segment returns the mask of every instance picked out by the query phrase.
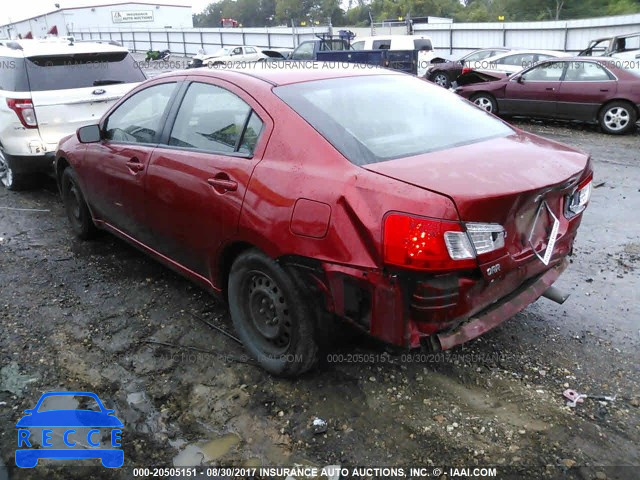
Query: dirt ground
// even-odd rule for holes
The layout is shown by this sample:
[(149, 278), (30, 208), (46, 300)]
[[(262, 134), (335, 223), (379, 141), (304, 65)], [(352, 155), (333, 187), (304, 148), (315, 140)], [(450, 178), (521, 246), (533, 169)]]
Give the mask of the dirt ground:
[[(586, 212), (570, 267), (556, 284), (572, 294), (562, 307), (544, 298), (482, 338), (447, 353), (431, 356), (402, 354), (365, 339), (335, 345), (320, 368), (296, 381), (274, 378), (250, 362), (242, 346), (210, 325), (232, 332), (227, 309), (194, 286), (107, 233), (93, 242), (81, 242), (72, 236), (53, 182), (31, 192), (0, 192), (0, 460), (9, 468), (0, 472), (0, 478), (133, 478), (135, 467), (196, 465), (206, 479), (206, 466), (326, 465), (357, 466), (445, 466), (446, 478), (456, 477), (449, 467), (496, 466), (499, 478), (635, 479), (640, 461), (640, 274), (640, 133), (621, 137), (602, 135), (596, 128), (516, 120), (519, 127), (592, 152), (596, 169), (592, 202)], [(15, 423), (46, 391), (79, 390), (96, 392), (123, 422), (124, 468), (108, 471), (92, 460), (84, 467), (61, 466), (46, 460), (31, 470), (12, 468), (17, 434)], [(585, 400), (575, 408), (567, 407), (561, 393), (568, 387), (589, 394), (615, 395), (615, 401)], [(314, 433), (313, 420), (317, 417), (327, 421), (326, 433)]]

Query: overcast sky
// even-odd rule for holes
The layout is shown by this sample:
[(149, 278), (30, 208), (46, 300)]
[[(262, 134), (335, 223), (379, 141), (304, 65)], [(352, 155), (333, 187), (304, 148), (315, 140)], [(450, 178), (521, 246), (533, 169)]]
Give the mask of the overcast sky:
[[(0, 24), (4, 24), (28, 18), (56, 10), (55, 4), (59, 3), (61, 8), (69, 7), (90, 6), (105, 4), (122, 3), (117, 0), (27, 0), (29, 1), (2, 0), (2, 4), (0, 8)], [(189, 5), (193, 7), (193, 13), (200, 13), (213, 0), (164, 0), (159, 3), (182, 5)], [(147, 0), (139, 0), (139, 1), (152, 4), (154, 2)]]

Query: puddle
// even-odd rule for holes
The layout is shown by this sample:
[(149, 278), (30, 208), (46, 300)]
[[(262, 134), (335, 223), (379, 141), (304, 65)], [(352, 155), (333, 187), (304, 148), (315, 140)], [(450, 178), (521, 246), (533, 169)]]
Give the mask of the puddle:
[[(188, 445), (175, 456), (173, 460), (173, 465), (177, 467), (184, 466), (196, 466), (222, 458), (241, 442), (241, 437), (234, 433), (227, 433), (216, 439), (189, 445)], [(181, 440), (175, 440), (169, 443), (173, 446), (177, 446), (185, 443)]]
[(12, 362), (0, 369), (0, 390), (7, 391), (15, 395), (21, 395), (25, 387), (30, 383), (37, 381), (37, 378), (29, 378), (28, 376), (20, 374), (18, 365), (16, 362)]

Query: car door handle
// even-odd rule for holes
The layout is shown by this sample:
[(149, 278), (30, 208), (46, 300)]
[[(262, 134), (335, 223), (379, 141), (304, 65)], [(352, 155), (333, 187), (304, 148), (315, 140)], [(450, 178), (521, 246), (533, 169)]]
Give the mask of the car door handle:
[(135, 157), (134, 157), (130, 159), (130, 160), (126, 162), (127, 166), (132, 172), (136, 173), (140, 172), (144, 169), (144, 165)]
[(556, 89), (552, 87), (547, 87), (546, 90), (549, 91), (553, 91)]
[(207, 183), (213, 187), (218, 191), (222, 191), (221, 194), (225, 191), (237, 191), (238, 187), (237, 182), (229, 179), (221, 178), (211, 178), (207, 180)]
[(608, 89), (600, 89), (600, 92), (607, 92), (610, 90)]

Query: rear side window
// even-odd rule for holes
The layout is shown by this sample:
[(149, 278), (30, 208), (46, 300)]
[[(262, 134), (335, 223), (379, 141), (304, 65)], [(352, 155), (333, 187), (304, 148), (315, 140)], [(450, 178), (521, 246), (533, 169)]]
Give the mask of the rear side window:
[[(514, 132), (509, 126), (458, 96), (414, 77), (402, 75), (371, 75), (305, 82), (277, 87), (273, 91), (300, 115), (350, 161), (358, 166), (411, 156), (509, 135)], [(384, 102), (371, 101), (372, 98), (385, 98)], [(401, 105), (403, 108), (389, 108), (389, 105)]]
[(135, 94), (122, 103), (108, 118), (105, 124), (106, 139), (119, 143), (153, 143), (162, 127), (161, 121), (175, 87), (176, 83), (172, 82), (149, 87)]
[(20, 58), (6, 57), (0, 57), (0, 90), (11, 91), (29, 91), (29, 86), (24, 63), (24, 59)]
[(414, 46), (415, 50), (422, 51), (430, 51), (433, 49), (431, 41), (428, 39), (415, 39), (414, 42)]
[(353, 50), (363, 50), (365, 42), (363, 41), (360, 41), (352, 43), (352, 46), (351, 46)]
[(183, 100), (177, 115), (169, 140), (169, 145), (179, 147), (190, 148), (215, 153), (231, 153), (238, 152), (248, 155), (253, 153), (262, 129), (262, 123), (260, 119), (242, 99), (227, 90), (213, 85), (201, 83), (192, 83), (189, 88)]
[(113, 84), (134, 83), (140, 82), (146, 79), (133, 57), (127, 52), (105, 52), (107, 53), (72, 54), (28, 57), (26, 61), (26, 68), (30, 86), (32, 91), (60, 90), (93, 87)]
[(372, 45), (372, 49), (380, 49), (389, 50), (391, 46), (391, 40), (374, 40)]

